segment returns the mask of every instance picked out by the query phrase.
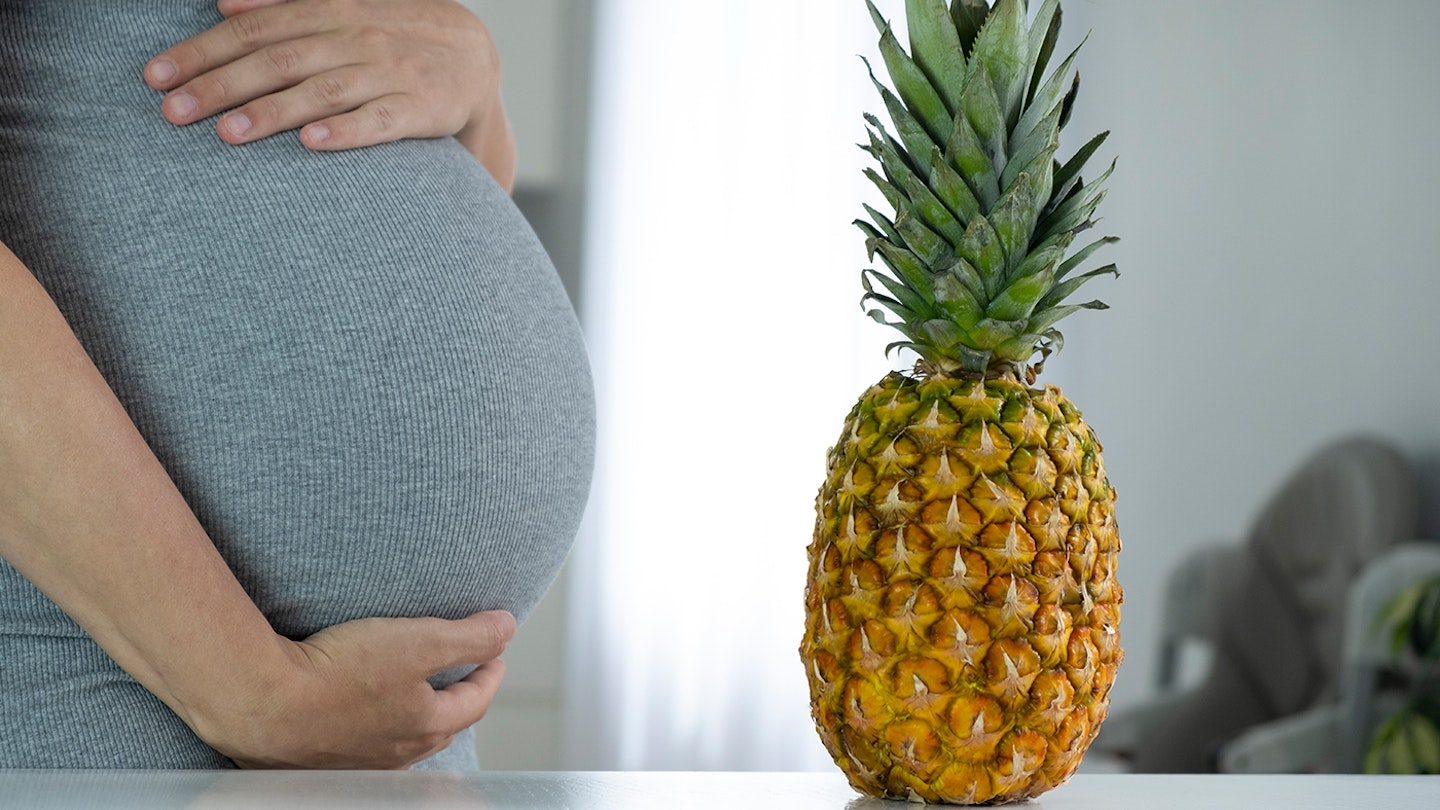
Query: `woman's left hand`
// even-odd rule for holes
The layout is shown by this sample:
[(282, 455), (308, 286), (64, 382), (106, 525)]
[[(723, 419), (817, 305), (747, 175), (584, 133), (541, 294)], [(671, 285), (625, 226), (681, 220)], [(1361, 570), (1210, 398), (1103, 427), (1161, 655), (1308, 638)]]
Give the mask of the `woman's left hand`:
[(225, 21), (158, 54), (144, 68), (145, 81), (156, 89), (168, 91), (160, 107), (166, 120), (182, 126), (225, 111), (217, 126), (220, 139), (233, 144), (245, 143), (299, 127), (301, 143), (314, 150), (349, 149), (407, 138), (456, 136), (508, 190), (514, 182), (514, 144), (500, 94), (499, 55), (485, 25), (456, 0), (218, 0)]

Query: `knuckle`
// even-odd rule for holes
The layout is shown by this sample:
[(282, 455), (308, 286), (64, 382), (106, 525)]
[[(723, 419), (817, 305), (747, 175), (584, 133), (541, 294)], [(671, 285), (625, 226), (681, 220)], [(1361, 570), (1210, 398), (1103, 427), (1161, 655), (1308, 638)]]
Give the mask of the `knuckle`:
[(249, 116), (255, 123), (260, 124), (271, 125), (284, 119), (284, 106), (276, 96), (266, 96), (254, 101), (246, 111)]
[(202, 113), (211, 110), (216, 110), (229, 106), (234, 93), (222, 72), (214, 72), (196, 80), (186, 89), (196, 99)]
[(386, 48), (392, 39), (391, 33), (383, 27), (371, 25), (365, 25), (356, 34), (358, 41), (368, 49), (377, 50)]
[(300, 53), (293, 45), (286, 43), (270, 46), (262, 51), (267, 64), (277, 75), (287, 79), (294, 78), (303, 61)]
[(206, 64), (207, 58), (206, 53), (200, 45), (193, 41), (185, 41), (174, 46), (168, 54), (178, 67), (182, 75), (198, 69)]
[(388, 134), (394, 131), (398, 126), (398, 121), (394, 111), (388, 104), (377, 102), (371, 105), (370, 112), (371, 119), (375, 126), (377, 131), (383, 134)]
[(359, 9), (359, 0), (323, 0), (323, 7), (326, 16), (342, 16), (348, 19), (354, 19)]
[(225, 22), (231, 35), (240, 45), (251, 47), (261, 42), (265, 38), (268, 28), (263, 15), (247, 13), (233, 17)]
[(338, 106), (344, 103), (349, 94), (349, 86), (344, 80), (328, 75), (321, 75), (313, 79), (311, 83), (311, 90), (315, 98), (320, 102), (328, 106)]

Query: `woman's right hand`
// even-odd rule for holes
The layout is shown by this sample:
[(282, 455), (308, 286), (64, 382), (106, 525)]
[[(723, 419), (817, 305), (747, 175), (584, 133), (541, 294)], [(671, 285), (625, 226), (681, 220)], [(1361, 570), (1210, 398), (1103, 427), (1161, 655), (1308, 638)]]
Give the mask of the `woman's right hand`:
[[(257, 680), (247, 694), (219, 696), (211, 706), (191, 707), (195, 730), (205, 741), (244, 768), (400, 769), (445, 749), (459, 732), (480, 720), (497, 692), (505, 669), (498, 657), (515, 632), (516, 620), (504, 611), (491, 611), (452, 621), (439, 619), (367, 618), (333, 626), (297, 643), (277, 636), (286, 666)], [(479, 665), (469, 676), (441, 690), (430, 687), (427, 677), (459, 665)]]

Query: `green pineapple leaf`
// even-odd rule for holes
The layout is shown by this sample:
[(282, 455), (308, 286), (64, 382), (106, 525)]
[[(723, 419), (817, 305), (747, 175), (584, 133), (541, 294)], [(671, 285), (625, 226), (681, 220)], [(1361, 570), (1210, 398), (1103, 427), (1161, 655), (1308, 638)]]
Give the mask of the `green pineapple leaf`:
[(921, 220), (931, 229), (939, 233), (951, 247), (960, 241), (964, 233), (964, 226), (953, 216), (948, 208), (925, 184), (912, 174), (905, 178), (905, 191), (911, 204)]
[(999, 103), (1003, 131), (1013, 127), (1019, 117), (1029, 79), (1027, 68), (1031, 65), (1028, 50), (1028, 38), (1025, 27), (1026, 11), (1022, 0), (997, 0), (976, 39), (968, 68), (967, 85), (974, 84), (980, 73), (985, 75)]
[(979, 322), (968, 331), (971, 344), (980, 349), (992, 351), (1001, 345), (1025, 332), (1026, 322), (1022, 320), (1004, 320), (991, 317), (987, 317)]
[(963, 330), (967, 330), (974, 326), (982, 317), (982, 309), (977, 299), (964, 283), (949, 273), (938, 273), (935, 277), (936, 302), (946, 316)]
[(1046, 0), (1036, 14), (1029, 36), (1029, 51), (1035, 63), (1031, 70), (1030, 84), (1027, 95), (1033, 99), (1037, 87), (1042, 80), (1050, 58), (1056, 46), (1061, 28), (1061, 20), (1062, 14), (1058, 0)]
[(978, 272), (967, 262), (961, 257), (952, 255), (943, 260), (936, 268), (937, 273), (949, 274), (956, 278), (971, 292), (977, 303), (989, 299), (985, 292), (984, 283)]
[(867, 132), (871, 141), (870, 148), (861, 144), (861, 148), (871, 153), (891, 174), (903, 168), (923, 176), (928, 174), (929, 169), (921, 165), (917, 165), (905, 151), (905, 146), (889, 132), (878, 118), (871, 114), (865, 114), (864, 119), (874, 130)]
[[(893, 209), (889, 216), (864, 205), (873, 222), (858, 221), (872, 262), (878, 255), (887, 269), (864, 272), (862, 306), (870, 317), (899, 330), (907, 338), (886, 348), (914, 350), (934, 373), (980, 375), (1037, 373), (1064, 341), (1054, 324), (1080, 309), (1107, 309), (1101, 300), (1065, 305), (1064, 300), (1095, 276), (1118, 273), (1113, 265), (1081, 272), (1082, 264), (1114, 238), (1100, 238), (1066, 259), (1075, 234), (1092, 226), (1115, 163), (1097, 179), (1087, 184), (1080, 174), (1109, 134), (1096, 135), (1064, 163), (1055, 156), (1078, 89), (1077, 48), (1052, 67), (1062, 16), (1059, 0), (1044, 0), (1028, 27), (1026, 0), (950, 0), (905, 0), (908, 51), (872, 0), (866, 0), (892, 86), (883, 85), (867, 60), (866, 68), (889, 113), (889, 123), (867, 114), (868, 142), (860, 146), (880, 164), (864, 172)], [(1437, 601), (1436, 628), (1440, 634), (1440, 605)]]
[[(936, 314), (934, 306), (913, 289), (908, 286), (872, 269), (867, 269), (862, 272), (862, 282), (867, 294), (862, 300), (862, 307), (867, 299), (873, 299), (890, 309), (893, 313), (907, 321), (922, 318), (932, 317)], [(872, 278), (879, 281), (891, 297), (883, 296), (876, 292), (871, 282)]]
[[(1078, 45), (1040, 90), (1014, 129), (1020, 136), (1016, 141), (1021, 143), (1036, 132), (1042, 133), (1042, 137), (1047, 137), (1051, 123), (1049, 119), (1053, 116), (1055, 131), (1060, 129), (1059, 121), (1063, 111), (1062, 96), (1065, 86), (1065, 79), (1080, 49)], [(1014, 151), (1019, 152), (1019, 143), (1017, 143)]]
[(1086, 261), (1096, 250), (1107, 245), (1118, 243), (1121, 239), (1111, 236), (1107, 236), (1095, 241), (1083, 248), (1062, 264), (1056, 276), (1057, 280), (1064, 279), (1080, 265)]
[[(1013, 151), (1000, 180), (1001, 188), (1009, 188), (1021, 171), (1030, 171), (1033, 177), (1040, 168), (1031, 166), (1043, 155), (1043, 166), (1053, 179), (1053, 170), (1051, 164), (1060, 144), (1058, 123), (1060, 110), (1057, 108), (1022, 140), (1012, 142)], [(1045, 193), (1048, 201), (1049, 188)]]
[(951, 115), (957, 114), (966, 67), (965, 51), (956, 25), (943, 0), (906, 0), (906, 18), (913, 60), (926, 75), (944, 100)]
[(1053, 289), (1037, 304), (1037, 309), (1047, 309), (1057, 306), (1072, 294), (1087, 281), (1097, 276), (1109, 274), (1118, 278), (1120, 274), (1115, 264), (1111, 264), (1085, 273), (1055, 285)]
[(873, 244), (876, 240), (887, 241), (895, 245), (905, 244), (903, 238), (890, 219), (880, 212), (867, 204), (862, 204), (863, 209), (871, 216), (878, 233), (871, 233), (874, 229), (869, 227), (869, 224), (857, 219), (856, 224), (866, 231), (868, 237), (867, 246), (872, 259), (876, 249)]
[(1109, 136), (1109, 131), (1105, 131), (1094, 137), (1072, 156), (1070, 160), (1054, 172), (1054, 189), (1052, 193), (1052, 206), (1048, 211), (1068, 200), (1081, 183), (1080, 174), (1086, 162), (1090, 159)]
[(999, 173), (995, 171), (991, 157), (987, 155), (984, 146), (964, 113), (956, 116), (954, 128), (946, 147), (946, 160), (964, 179), (979, 203), (981, 210), (989, 210), (996, 202), (1000, 196)]
[(991, 214), (990, 221), (998, 237), (1005, 256), (1004, 267), (1004, 276), (1008, 277), (1026, 257), (1030, 245), (1030, 241), (1039, 213), (1039, 206), (1034, 196), (1031, 178), (1028, 173), (1021, 173)]
[(1007, 127), (1001, 102), (989, 81), (967, 81), (961, 102), (962, 112), (991, 166), (997, 172), (1003, 171), (1006, 160)]
[(961, 41), (963, 50), (967, 55), (973, 53), (975, 41), (991, 10), (989, 4), (983, 0), (952, 0), (951, 15)]
[(898, 211), (905, 203), (904, 195), (888, 180), (872, 169), (865, 169), (864, 174), (880, 191), (890, 205)]
[(997, 294), (1003, 282), (1005, 273), (1005, 256), (999, 235), (986, 217), (978, 216), (968, 224), (960, 244), (956, 246), (956, 253), (977, 271), (983, 282), (987, 300)]
[(932, 168), (931, 187), (936, 195), (946, 206), (962, 227), (981, 213), (980, 202), (961, 175), (954, 170), (940, 153), (939, 147), (934, 148), (931, 161)]
[[(946, 103), (936, 91), (928, 77), (903, 49), (888, 22), (881, 31), (880, 50), (890, 76), (899, 97), (934, 140), (942, 140), (947, 136), (952, 124), (952, 117)], [(867, 0), (873, 11), (873, 3)]]
[(1076, 194), (1051, 212), (1042, 217), (1037, 227), (1040, 239), (1046, 239), (1061, 232), (1080, 230), (1092, 223), (1091, 218), (1095, 210), (1106, 195), (1103, 184), (1115, 170), (1114, 162), (1100, 178), (1085, 186)]
[(1042, 311), (1038, 311), (1031, 318), (1027, 325), (1027, 332), (1036, 333), (1045, 333), (1053, 325), (1069, 315), (1081, 310), (1102, 310), (1109, 309), (1108, 305), (1098, 300), (1094, 300), (1086, 303), (1053, 307)]
[(902, 211), (897, 216), (894, 222), (897, 230), (901, 233), (906, 247), (923, 261), (926, 266), (934, 266), (952, 249), (944, 239), (907, 211)]
[(1056, 255), (1050, 264), (1029, 275), (1016, 278), (990, 303), (986, 310), (986, 315), (995, 319), (1018, 321), (1028, 325), (1028, 319), (1051, 286), (1054, 268), (1060, 256)]
[[(928, 156), (934, 143), (922, 124), (912, 115), (901, 101), (876, 78), (868, 61), (862, 58), (872, 81), (881, 95), (887, 111), (899, 134), (899, 140), (913, 161), (920, 160), (922, 155)], [(930, 173), (930, 167), (916, 164), (911, 165), (927, 179)]]

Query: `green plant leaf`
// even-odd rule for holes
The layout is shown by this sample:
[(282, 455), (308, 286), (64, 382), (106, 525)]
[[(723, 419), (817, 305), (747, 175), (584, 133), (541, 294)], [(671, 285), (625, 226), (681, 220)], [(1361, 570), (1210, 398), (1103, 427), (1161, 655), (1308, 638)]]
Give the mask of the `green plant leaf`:
[(1411, 745), (1418, 772), (1428, 774), (1440, 774), (1440, 731), (1429, 717), (1419, 714), (1412, 716), (1408, 726)]

